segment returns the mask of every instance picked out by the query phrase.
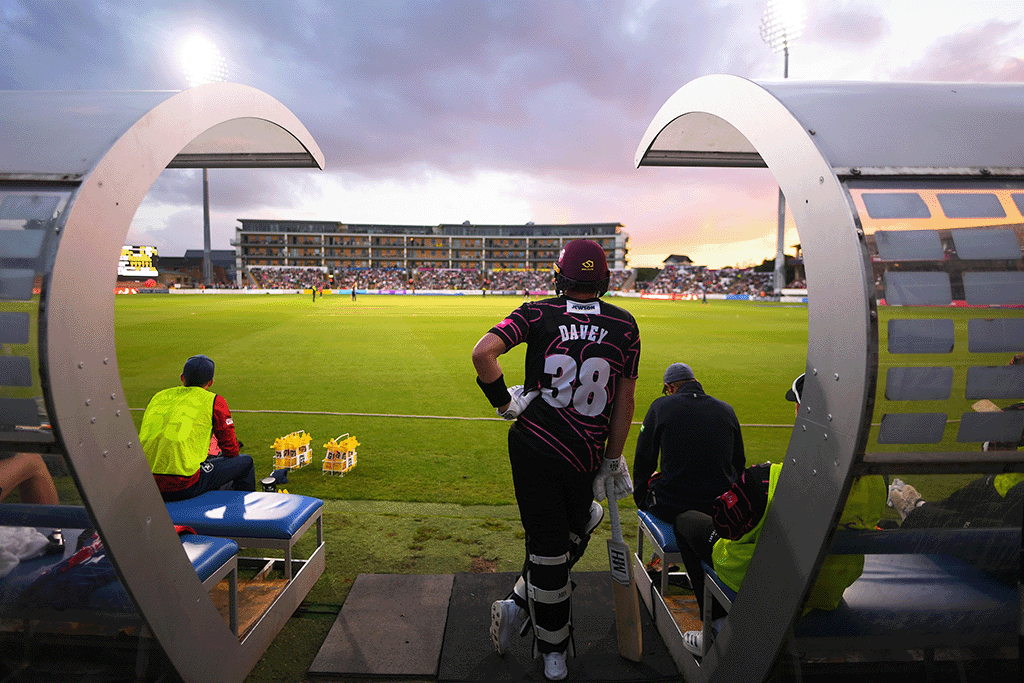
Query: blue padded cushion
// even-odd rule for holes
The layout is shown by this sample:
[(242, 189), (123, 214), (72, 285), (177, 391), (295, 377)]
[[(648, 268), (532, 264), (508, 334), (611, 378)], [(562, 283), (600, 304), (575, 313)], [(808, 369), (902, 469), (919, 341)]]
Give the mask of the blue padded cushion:
[[(238, 544), (232, 540), (198, 535), (188, 535), (180, 537), (187, 556), (192, 563), (201, 581), (205, 581), (234, 556), (238, 554)], [(92, 592), (88, 604), (90, 609), (106, 612), (123, 613), (135, 613), (135, 607), (120, 581), (113, 581)]]
[(268, 492), (219, 491), (208, 492), (191, 499), (167, 503), (167, 508), (173, 523), (190, 527), (201, 535), (258, 538), (289, 539), (324, 505), (322, 500), (306, 496)]
[(835, 534), (829, 552), (833, 554), (883, 554), (936, 553), (951, 554), (967, 559), (1000, 549), (1019, 549), (1021, 545), (1021, 529), (1017, 527), (999, 528), (930, 528), (883, 530), (838, 530)]
[(674, 531), (674, 525), (660, 519), (646, 511), (638, 510), (637, 514), (641, 522), (651, 532), (652, 536), (664, 552), (669, 553), (679, 553), (678, 545)]
[(81, 506), (62, 505), (18, 504), (6, 503), (0, 507), (0, 526), (25, 526), (29, 527), (83, 529), (94, 526), (85, 508)]
[(864, 573), (845, 592), (839, 607), (833, 611), (813, 610), (800, 620), (795, 630), (795, 636), (819, 636), (854, 637), (911, 631), (916, 634), (968, 634), (975, 639), (986, 634), (1003, 637), (1017, 633), (1019, 617), (1017, 587), (1002, 583), (955, 557), (935, 554), (869, 555), (865, 556)]

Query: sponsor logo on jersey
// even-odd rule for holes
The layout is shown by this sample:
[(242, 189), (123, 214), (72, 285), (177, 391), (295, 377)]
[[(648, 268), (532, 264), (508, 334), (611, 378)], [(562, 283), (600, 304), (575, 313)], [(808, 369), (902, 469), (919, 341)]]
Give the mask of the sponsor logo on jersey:
[(567, 301), (566, 312), (569, 314), (600, 314), (600, 301), (586, 302), (586, 303), (569, 300)]

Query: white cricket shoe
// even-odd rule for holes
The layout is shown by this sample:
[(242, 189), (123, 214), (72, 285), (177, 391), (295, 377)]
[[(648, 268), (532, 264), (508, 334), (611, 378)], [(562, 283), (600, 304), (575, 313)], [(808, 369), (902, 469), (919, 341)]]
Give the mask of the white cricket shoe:
[(489, 632), (498, 655), (503, 656), (511, 646), (512, 636), (516, 630), (516, 623), (523, 611), (512, 599), (494, 601), (491, 607), (491, 622)]
[(551, 653), (543, 653), (544, 667), (544, 675), (547, 680), (557, 681), (565, 679), (567, 675), (566, 656), (566, 652), (555, 652)]
[(683, 634), (683, 645), (690, 653), (700, 657), (704, 657), (703, 636), (702, 631), (698, 630), (688, 631)]

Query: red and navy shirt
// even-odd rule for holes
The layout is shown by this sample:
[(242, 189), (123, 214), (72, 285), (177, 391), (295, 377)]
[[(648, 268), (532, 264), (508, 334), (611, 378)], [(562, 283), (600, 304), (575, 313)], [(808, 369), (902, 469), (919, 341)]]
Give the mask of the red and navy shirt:
[(636, 379), (640, 352), (639, 330), (633, 316), (623, 309), (598, 299), (579, 301), (560, 296), (540, 301), (524, 303), (489, 331), (504, 341), (508, 349), (526, 341), (524, 392), (539, 388), (540, 393), (520, 416), (512, 428), (520, 431), (540, 450), (564, 459), (580, 472), (597, 471), (603, 458), (618, 381), (622, 378)]

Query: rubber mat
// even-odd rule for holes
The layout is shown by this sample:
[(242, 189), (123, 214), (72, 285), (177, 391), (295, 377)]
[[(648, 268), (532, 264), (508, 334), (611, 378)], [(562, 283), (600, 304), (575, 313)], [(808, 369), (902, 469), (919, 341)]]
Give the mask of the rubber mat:
[(446, 617), (448, 611), (453, 581), (453, 575), (407, 575), (359, 574), (309, 671), (309, 675), (395, 677), (432, 677), (437, 674)]
[[(509, 593), (517, 575), (513, 573), (461, 574), (454, 577), (437, 680), (447, 683), (492, 683), (498, 681), (544, 681), (542, 659), (532, 657), (532, 633), (523, 638), (514, 637), (511, 650), (501, 657), (496, 654), (489, 636), (490, 606), (494, 600), (503, 598)], [(637, 681), (680, 681), (681, 675), (642, 604), (643, 660), (639, 664), (623, 659), (617, 652), (612, 584), (608, 572), (574, 573), (572, 577), (577, 585), (572, 597), (576, 657), (568, 659), (568, 681), (618, 682)]]

